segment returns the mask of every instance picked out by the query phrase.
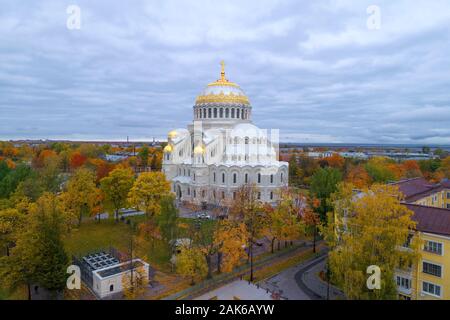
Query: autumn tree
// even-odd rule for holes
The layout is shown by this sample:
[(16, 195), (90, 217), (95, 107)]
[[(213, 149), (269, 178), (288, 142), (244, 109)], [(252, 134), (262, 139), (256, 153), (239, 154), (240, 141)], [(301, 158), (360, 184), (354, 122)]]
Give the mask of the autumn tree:
[[(409, 244), (410, 250), (398, 250), (409, 242), (410, 232), (415, 228), (415, 223), (411, 218), (413, 213), (401, 203), (402, 195), (395, 186), (375, 184), (369, 189), (364, 189), (362, 193), (356, 197), (351, 184), (340, 184), (337, 192), (333, 195), (334, 207), (334, 212), (329, 214), (328, 226), (324, 229), (324, 233), (330, 247), (329, 262), (333, 281), (342, 288), (348, 299), (393, 299), (397, 297), (396, 285), (394, 281), (395, 270), (405, 268), (417, 258), (419, 243), (417, 239)], [(366, 285), (367, 275), (366, 270), (369, 265), (375, 265), (381, 268), (381, 290), (369, 290)]]
[(299, 238), (304, 232), (304, 225), (301, 219), (302, 206), (306, 204), (302, 195), (293, 191), (293, 189), (283, 188), (278, 192), (277, 202), (275, 207), (265, 206), (266, 214), (264, 232), (271, 240), (271, 250), (273, 254), (275, 240), (278, 240), (278, 248), (279, 250), (281, 241), (284, 241), (286, 247), (289, 240), (292, 244), (292, 241)]
[(370, 177), (363, 165), (352, 166), (348, 173), (346, 177), (346, 181), (353, 184), (356, 188), (361, 189), (370, 185)]
[(111, 171), (107, 177), (103, 178), (100, 182), (102, 193), (103, 191), (105, 207), (113, 211), (117, 222), (119, 218), (119, 210), (127, 205), (128, 194), (133, 186), (134, 178), (133, 172), (128, 168), (117, 168)]
[(37, 284), (47, 289), (55, 295), (65, 287), (67, 274), (66, 270), (69, 261), (62, 240), (65, 220), (56, 196), (50, 193), (45, 193), (31, 208), (25, 223), (26, 226), (17, 238), (16, 244), (11, 250), (11, 255), (0, 258), (0, 280), (6, 287), (15, 288), (19, 285), (26, 284), (28, 288), (28, 298), (31, 299), (31, 292), (30, 288), (32, 284)]
[(219, 221), (213, 237), (214, 245), (217, 249), (217, 266), (219, 274), (221, 271), (230, 272), (241, 263), (241, 262), (247, 255), (245, 247), (249, 237), (245, 224), (242, 222), (226, 219), (226, 220)]
[(381, 183), (385, 183), (390, 181), (394, 181), (396, 178), (396, 173), (391, 169), (396, 169), (391, 165), (396, 164), (392, 160), (382, 157), (373, 157), (366, 163), (365, 168), (371, 178), (373, 182)]
[(208, 268), (203, 254), (200, 249), (194, 246), (187, 245), (183, 245), (181, 248), (181, 252), (177, 255), (176, 262), (176, 270), (180, 275), (191, 278), (191, 285), (194, 285), (196, 278), (202, 279), (206, 276), (208, 272)]
[(74, 151), (70, 157), (70, 167), (73, 171), (74, 170), (84, 165), (86, 162), (88, 158), (84, 155), (77, 151), (75, 153)]
[(328, 166), (339, 169), (343, 169), (345, 161), (345, 159), (337, 153), (333, 153), (332, 155), (323, 159), (328, 165)]
[(144, 210), (147, 217), (151, 218), (156, 215), (159, 215), (161, 209), (160, 202), (162, 198), (171, 194), (170, 183), (166, 179), (164, 173), (160, 172), (145, 172), (140, 174), (134, 183), (128, 195), (128, 199), (129, 203), (137, 208), (141, 208)]
[(258, 198), (258, 188), (253, 184), (248, 184), (240, 187), (236, 193), (236, 196), (230, 207), (230, 219), (242, 222), (245, 224), (248, 235), (247, 244), (249, 261), (250, 263), (250, 281), (253, 281), (253, 251), (254, 245), (257, 239), (262, 236), (264, 228), (264, 221), (265, 219), (263, 206), (261, 202)]
[(63, 202), (66, 210), (72, 214), (76, 219), (80, 228), (83, 216), (90, 216), (99, 205), (98, 201), (99, 199), (99, 189), (97, 189), (95, 182), (95, 175), (90, 170), (83, 168), (79, 168), (69, 180), (67, 184), (67, 190), (62, 195)]
[(441, 161), (441, 166), (439, 170), (441, 172), (442, 172), (445, 178), (450, 179), (450, 156), (447, 157)]
[(7, 208), (0, 211), (0, 246), (5, 249), (6, 256), (9, 256), (10, 247), (14, 247), (17, 237), (23, 228), (26, 216), (15, 208)]
[(411, 178), (420, 177), (423, 175), (420, 169), (420, 167), (417, 161), (413, 160), (407, 160), (402, 163), (402, 164), (404, 172), (404, 177), (407, 178)]
[(142, 297), (145, 293), (147, 289), (148, 283), (149, 282), (148, 275), (145, 271), (144, 266), (137, 266), (139, 267), (132, 266), (129, 272), (125, 274), (122, 278), (122, 283), (123, 293), (126, 299), (133, 300)]

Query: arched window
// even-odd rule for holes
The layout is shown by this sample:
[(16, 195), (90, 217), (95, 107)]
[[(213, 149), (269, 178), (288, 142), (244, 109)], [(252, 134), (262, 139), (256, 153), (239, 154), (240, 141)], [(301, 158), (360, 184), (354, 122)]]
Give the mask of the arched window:
[(206, 191), (204, 190), (202, 190), (202, 198), (205, 198), (206, 196)]
[(245, 183), (248, 183), (248, 173), (245, 173)]
[(114, 286), (112, 283), (109, 288), (110, 292), (113, 292), (114, 290)]
[(222, 173), (222, 183), (225, 183), (225, 173)]
[(193, 195), (195, 199), (196, 197), (196, 190), (194, 188)]
[(231, 110), (231, 118), (235, 118), (235, 110), (233, 107)]
[(236, 184), (237, 182), (237, 175), (235, 172), (233, 175), (233, 183)]
[(283, 182), (283, 172), (281, 172), (280, 180), (282, 184)]
[(191, 189), (189, 188), (188, 187), (187, 192), (187, 193), (189, 197), (191, 193)]
[(217, 173), (213, 172), (213, 181), (215, 184), (216, 180), (216, 174)]
[(194, 182), (196, 179), (196, 174), (194, 172), (193, 177)]
[(270, 192), (270, 200), (273, 200), (273, 192)]
[(206, 118), (206, 108), (204, 108), (203, 111), (203, 118)]
[(208, 108), (208, 118), (211, 118), (212, 116), (212, 112), (211, 108)]
[(261, 192), (258, 192), (257, 197), (258, 200), (262, 199), (261, 198)]
[(270, 183), (273, 183), (273, 174), (271, 174), (270, 177)]
[(219, 115), (220, 118), (223, 118), (223, 108), (220, 108)]
[(240, 118), (240, 109), (237, 109), (236, 112), (236, 118)]
[(257, 182), (260, 183), (261, 183), (261, 175), (262, 174), (258, 173), (257, 178)]
[(214, 108), (214, 118), (217, 118), (217, 108)]
[(245, 137), (245, 144), (249, 144), (249, 137)]
[(225, 117), (228, 118), (229, 118), (229, 110), (227, 107), (225, 110)]

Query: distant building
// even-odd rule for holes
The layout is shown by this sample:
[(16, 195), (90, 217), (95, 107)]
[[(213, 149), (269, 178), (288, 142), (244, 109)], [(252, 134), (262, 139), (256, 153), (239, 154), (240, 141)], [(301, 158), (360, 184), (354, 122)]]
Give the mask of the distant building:
[(320, 159), (330, 157), (335, 153), (337, 152), (329, 150), (328, 151), (318, 152), (307, 152), (308, 157), (311, 157), (316, 159)]

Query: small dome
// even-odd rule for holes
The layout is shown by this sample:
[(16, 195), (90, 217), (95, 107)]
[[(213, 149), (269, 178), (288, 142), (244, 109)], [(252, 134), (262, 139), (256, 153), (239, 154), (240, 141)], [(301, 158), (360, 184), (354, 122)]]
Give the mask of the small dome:
[(201, 145), (197, 145), (194, 149), (194, 154), (200, 154), (204, 153), (204, 149)]
[(172, 139), (176, 137), (178, 134), (179, 133), (175, 130), (173, 130), (168, 133), (169, 138), (173, 138)]
[(242, 138), (247, 137), (252, 138), (254, 137), (259, 138), (263, 138), (267, 137), (267, 136), (266, 132), (265, 132), (256, 126), (252, 124), (248, 123), (242, 123), (233, 127), (232, 131), (230, 132), (230, 136), (233, 137), (240, 137)]

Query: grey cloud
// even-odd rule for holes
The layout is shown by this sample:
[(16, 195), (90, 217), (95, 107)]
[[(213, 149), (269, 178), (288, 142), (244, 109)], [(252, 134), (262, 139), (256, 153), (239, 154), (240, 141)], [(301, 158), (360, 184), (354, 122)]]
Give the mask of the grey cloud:
[(252, 101), (254, 122), (263, 128), (278, 128), (283, 141), (316, 142), (450, 143), (450, 72), (450, 5), (445, 1), (378, 1), (382, 12), (382, 28), (378, 31), (368, 31), (365, 25), (369, 1), (324, 1), (319, 3), (308, 1), (230, 1), (218, 3), (214, 1), (146, 1), (120, 2), (79, 0), (82, 13), (82, 29), (70, 31), (65, 28), (67, 2), (54, 0), (21, 2), (6, 0), (2, 6), (0, 19), (0, 139), (28, 138), (105, 139), (140, 139), (163, 138), (171, 128), (185, 127), (192, 117), (192, 106), (196, 96), (208, 82), (215, 80), (219, 74), (219, 61), (225, 59), (227, 66), (227, 77), (240, 84)]

